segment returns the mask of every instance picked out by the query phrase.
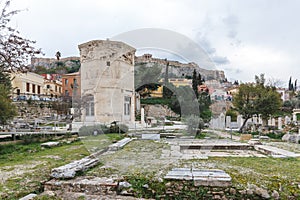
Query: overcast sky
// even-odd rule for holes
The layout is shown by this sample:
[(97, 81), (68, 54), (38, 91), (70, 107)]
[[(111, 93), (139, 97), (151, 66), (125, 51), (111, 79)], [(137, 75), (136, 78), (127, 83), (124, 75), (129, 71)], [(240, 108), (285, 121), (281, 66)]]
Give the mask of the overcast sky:
[[(244, 82), (253, 81), (256, 74), (264, 73), (267, 78), (281, 79), (286, 87), (290, 76), (294, 79), (300, 78), (300, 55), (300, 27), (299, 23), (300, 15), (300, 1), (296, 0), (183, 0), (154, 0), (148, 1), (138, 0), (13, 0), (11, 9), (26, 9), (14, 17), (12, 25), (18, 29), (24, 36), (37, 41), (37, 47), (41, 47), (46, 57), (54, 57), (56, 51), (60, 51), (63, 57), (72, 56), (79, 56), (78, 45), (89, 40), (111, 38), (128, 31), (145, 28), (165, 29), (185, 36), (192, 40), (201, 47), (212, 61), (217, 69), (224, 70), (229, 80), (239, 80)], [(136, 53), (146, 52), (143, 50)], [(193, 60), (186, 59), (191, 63)]]

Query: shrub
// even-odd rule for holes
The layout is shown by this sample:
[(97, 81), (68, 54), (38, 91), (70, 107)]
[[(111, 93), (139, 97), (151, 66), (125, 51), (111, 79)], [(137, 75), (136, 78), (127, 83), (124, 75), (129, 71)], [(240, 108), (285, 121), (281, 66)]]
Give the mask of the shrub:
[(123, 124), (116, 124), (112, 123), (110, 127), (108, 127), (105, 125), (104, 124), (100, 124), (92, 126), (82, 126), (79, 130), (79, 136), (83, 136), (94, 135), (95, 132), (97, 132), (97, 136), (99, 134), (118, 133), (119, 133), (119, 127), (120, 129), (120, 133), (126, 133), (128, 130), (129, 129), (127, 125)]
[(146, 99), (141, 99), (140, 102), (141, 104), (145, 104), (156, 105), (154, 104), (169, 105), (171, 100), (172, 99), (160, 98), (144, 98)]
[(272, 132), (274, 133), (269, 133), (266, 135), (270, 138), (275, 139), (281, 139), (285, 133), (281, 132), (280, 133), (276, 133)]
[(84, 126), (79, 129), (79, 135), (81, 136), (94, 135), (94, 133), (96, 130), (97, 134), (105, 134), (110, 132), (109, 128), (106, 126), (102, 124), (98, 124), (100, 125), (88, 126)]
[(126, 133), (128, 131), (129, 127), (127, 125), (123, 124), (112, 124), (110, 127), (110, 133), (120, 133), (118, 132), (122, 133)]
[(193, 115), (190, 116), (186, 118), (187, 128), (187, 132), (192, 134), (197, 133), (195, 134), (199, 134), (204, 127), (204, 123), (202, 119), (200, 117)]

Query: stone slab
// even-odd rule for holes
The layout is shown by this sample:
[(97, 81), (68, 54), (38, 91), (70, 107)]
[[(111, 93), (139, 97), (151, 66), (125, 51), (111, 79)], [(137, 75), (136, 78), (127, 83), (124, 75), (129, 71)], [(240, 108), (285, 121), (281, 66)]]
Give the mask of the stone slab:
[(271, 146), (265, 145), (255, 145), (255, 148), (256, 150), (272, 156), (275, 157), (300, 157), (300, 154), (295, 154), (297, 153), (291, 152), (286, 150)]
[(211, 150), (250, 150), (254, 148), (251, 145), (243, 143), (228, 143), (218, 144), (214, 143), (196, 144), (191, 143), (189, 144), (180, 144), (180, 150), (186, 150), (188, 149), (193, 150), (197, 149), (206, 150), (204, 149)]
[(163, 178), (167, 179), (184, 180), (193, 180), (193, 177), (192, 170), (187, 168), (175, 168), (168, 172), (168, 174)]
[(47, 143), (42, 143), (41, 145), (42, 147), (46, 147), (50, 148), (56, 146), (57, 146), (61, 143), (59, 142), (45, 142)]
[(214, 169), (203, 169), (183, 168), (175, 168), (168, 172), (168, 174), (163, 178), (167, 179), (176, 180), (189, 180), (194, 181), (194, 185), (197, 186), (205, 186), (222, 187), (226, 187), (231, 186), (231, 177), (227, 173), (222, 170)]
[(52, 169), (51, 172), (50, 176), (53, 178), (60, 179), (65, 179), (74, 178), (78, 172), (83, 172), (95, 166), (99, 163), (99, 159), (88, 156), (84, 158), (70, 163), (57, 168)]
[(160, 134), (142, 134), (141, 139), (146, 140), (160, 140)]
[(29, 194), (24, 197), (19, 199), (20, 200), (30, 200), (34, 199), (37, 195), (38, 194)]
[(84, 192), (85, 194), (102, 195), (111, 194), (115, 194), (118, 184), (115, 180), (107, 178), (93, 177), (78, 177), (78, 178), (70, 180), (57, 180), (53, 179), (49, 181), (44, 184), (44, 190), (47, 191), (52, 191), (71, 192)]
[(123, 148), (124, 146), (133, 140), (134, 139), (129, 138), (125, 138), (113, 144), (109, 145), (109, 151), (116, 151)]

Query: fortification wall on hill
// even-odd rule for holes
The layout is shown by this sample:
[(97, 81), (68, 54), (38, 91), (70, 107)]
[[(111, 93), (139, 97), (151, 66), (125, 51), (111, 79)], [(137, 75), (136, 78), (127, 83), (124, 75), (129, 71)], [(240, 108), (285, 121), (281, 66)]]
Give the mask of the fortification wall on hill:
[(160, 66), (162, 69), (162, 73), (164, 73), (166, 64), (169, 62), (169, 74), (174, 75), (179, 78), (179, 77), (192, 76), (194, 69), (199, 73), (206, 79), (204, 80), (225, 80), (225, 75), (224, 71), (220, 70), (216, 70), (206, 69), (199, 67), (197, 63), (192, 62), (188, 63), (183, 63), (176, 61), (171, 61), (167, 60), (167, 61), (165, 59), (153, 58), (151, 54), (143, 54), (145, 55), (135, 57), (135, 64), (136, 66), (140, 65), (144, 65), (147, 67), (152, 67), (156, 65)]

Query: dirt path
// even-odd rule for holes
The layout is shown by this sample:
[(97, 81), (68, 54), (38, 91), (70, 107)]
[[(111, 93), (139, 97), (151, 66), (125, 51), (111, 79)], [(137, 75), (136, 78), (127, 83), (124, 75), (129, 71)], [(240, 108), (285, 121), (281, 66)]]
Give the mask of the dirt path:
[(232, 137), (230, 133), (229, 135), (229, 133), (216, 130), (212, 130), (210, 131), (216, 134), (221, 137), (226, 138), (230, 138), (228, 139), (232, 138), (234, 140), (239, 141), (240, 139), (240, 137), (238, 136), (232, 135)]

